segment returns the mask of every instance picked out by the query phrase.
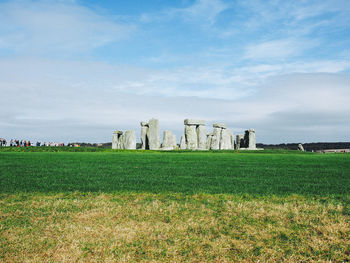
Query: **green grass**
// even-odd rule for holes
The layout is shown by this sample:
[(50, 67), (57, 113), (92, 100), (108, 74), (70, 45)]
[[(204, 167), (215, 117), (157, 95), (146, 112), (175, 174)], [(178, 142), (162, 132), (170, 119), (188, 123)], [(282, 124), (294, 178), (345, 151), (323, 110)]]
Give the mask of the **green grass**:
[(0, 192), (4, 193), (27, 192), (68, 192), (72, 191), (89, 192), (144, 192), (159, 193), (176, 192), (189, 194), (202, 193), (216, 194), (221, 193), (233, 194), (274, 195), (299, 194), (306, 195), (342, 195), (350, 193), (350, 155), (288, 154), (245, 153), (191, 152), (168, 153), (162, 152), (138, 152), (100, 152), (96, 153), (46, 152), (27, 153), (21, 152), (0, 153)]
[(249, 152), (216, 151), (204, 152), (177, 151), (171, 152), (149, 151), (116, 151), (98, 148), (77, 148), (44, 147), (40, 148), (0, 148), (0, 262), (9, 262), (224, 262), (345, 262), (350, 260), (350, 154), (315, 154), (281, 150)]

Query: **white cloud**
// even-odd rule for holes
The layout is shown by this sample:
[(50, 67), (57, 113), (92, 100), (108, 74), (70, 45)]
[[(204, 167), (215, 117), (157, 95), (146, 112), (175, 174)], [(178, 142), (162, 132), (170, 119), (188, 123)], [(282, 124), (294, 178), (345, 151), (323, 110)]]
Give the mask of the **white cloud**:
[[(298, 5), (292, 10), (300, 10), (290, 15), (284, 5), (277, 10), (259, 9), (261, 13), (253, 17), (263, 29), (268, 23), (277, 24), (284, 15), (288, 16), (280, 31), (262, 38), (240, 40), (232, 39), (222, 46), (220, 41), (211, 47), (206, 42), (199, 51), (191, 54), (165, 48), (164, 56), (158, 57), (152, 53), (153, 62), (170, 62), (187, 66), (156, 67), (144, 60), (141, 67), (123, 64), (117, 66), (103, 62), (104, 56), (99, 62), (88, 58), (90, 51), (129, 36), (136, 26), (118, 23), (110, 17), (99, 15), (95, 12), (72, 1), (17, 1), (0, 4), (0, 20), (8, 23), (0, 23), (0, 49), (9, 50), (17, 56), (0, 57), (0, 92), (7, 95), (0, 105), (0, 123), (1, 137), (29, 137), (42, 140), (62, 140), (109, 141), (113, 129), (139, 129), (139, 121), (155, 117), (160, 119), (162, 129), (173, 129), (179, 137), (183, 133), (183, 118), (204, 118), (210, 123), (217, 121), (226, 122), (235, 133), (251, 127), (257, 128), (258, 141), (269, 142), (320, 140), (348, 140), (349, 128), (349, 95), (350, 78), (346, 73), (350, 68), (346, 50), (342, 59), (336, 56), (322, 59), (301, 56), (312, 48), (322, 44), (321, 40), (308, 36), (314, 30), (330, 24), (335, 21), (311, 21), (301, 31), (299, 22), (317, 16), (305, 17)], [(187, 8), (161, 11), (159, 23), (171, 19), (195, 25), (216, 33), (216, 22), (219, 15), (232, 6), (218, 0), (199, 0)], [(260, 15), (267, 19), (266, 23), (258, 19)], [(154, 38), (165, 35), (146, 35), (142, 35)], [(323, 14), (327, 11), (323, 8), (316, 13)], [(247, 42), (246, 48), (238, 49), (234, 45), (242, 47)], [(141, 26), (146, 31), (151, 29), (152, 23), (149, 28)], [(135, 64), (142, 59), (134, 58)], [(198, 42), (206, 38), (198, 38)]]
[[(183, 132), (183, 118), (198, 118), (207, 120), (209, 125), (217, 120), (226, 123), (236, 133), (252, 127), (257, 129), (258, 142), (270, 142), (343, 140), (347, 139), (345, 132), (350, 132), (349, 117), (346, 113), (350, 111), (349, 96), (350, 76), (346, 74), (292, 74), (265, 79), (256, 93), (246, 93), (239, 97), (234, 96), (241, 91), (230, 86), (230, 76), (222, 73), (202, 70), (185, 69), (174, 72), (156, 71), (130, 67), (126, 68), (113, 66), (100, 62), (80, 62), (49, 60), (11, 59), (0, 63), (1, 80), (0, 91), (7, 96), (0, 105), (0, 123), (1, 137), (31, 137), (29, 139), (74, 141), (78, 140), (93, 141), (109, 141), (113, 129), (133, 129), (139, 132), (139, 121), (155, 117), (160, 119), (161, 129), (172, 129), (179, 137)], [(206, 82), (209, 87), (216, 85), (213, 89), (200, 89)], [(342, 133), (335, 133), (334, 128), (340, 128)], [(118, 85), (123, 88), (114, 89)], [(198, 86), (198, 91), (192, 88)]]
[(131, 25), (117, 23), (111, 19), (101, 16), (86, 8), (78, 5), (70, 1), (14, 1), (0, 4), (0, 21), (7, 21), (0, 24), (0, 47), (9, 49), (21, 54), (31, 54), (52, 55), (56, 52), (58, 57), (80, 53), (117, 41), (126, 37), (133, 31), (135, 27)]
[(225, 3), (220, 0), (197, 0), (193, 5), (187, 8), (174, 10), (174, 12), (181, 15), (185, 20), (201, 22), (207, 21), (210, 25), (215, 23), (215, 20), (218, 15), (225, 10), (230, 7), (230, 5)]
[(301, 54), (308, 49), (317, 45), (318, 42), (305, 39), (280, 39), (276, 40), (272, 40), (266, 41), (256, 44), (251, 44), (245, 48), (245, 53), (244, 57), (248, 59), (260, 60), (261, 59), (285, 59), (297, 56)]
[(277, 63), (265, 64), (255, 64), (250, 66), (246, 66), (239, 69), (236, 74), (246, 78), (248, 80), (252, 81), (255, 85), (261, 82), (268, 77), (294, 73), (338, 73), (348, 71), (350, 68), (350, 61), (344, 60), (314, 60), (316, 61), (294, 62)]
[(350, 6), (349, 1), (345, 0), (326, 0), (319, 2), (321, 1), (313, 0), (315, 1), (310, 1), (300, 4), (298, 2), (294, 3), (294, 4), (290, 12), (295, 18), (297, 20), (303, 20), (317, 17), (328, 13), (328, 14), (333, 13), (341, 13), (350, 11)]
[(193, 4), (187, 7), (183, 8), (171, 8), (165, 9), (158, 13), (154, 14), (145, 13), (140, 16), (140, 21), (144, 23), (148, 23), (156, 21), (161, 21), (178, 20), (184, 22), (189, 23), (202, 28), (207, 29), (213, 26), (216, 21), (218, 15), (232, 6), (232, 4), (229, 4), (220, 0), (196, 0)]

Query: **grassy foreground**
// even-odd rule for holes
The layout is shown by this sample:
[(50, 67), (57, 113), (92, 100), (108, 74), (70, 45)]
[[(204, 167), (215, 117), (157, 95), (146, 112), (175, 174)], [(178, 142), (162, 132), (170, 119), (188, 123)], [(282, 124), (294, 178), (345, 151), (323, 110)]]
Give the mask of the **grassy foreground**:
[(133, 262), (137, 261), (178, 262), (205, 262), (308, 261), (323, 261), (342, 262), (350, 259), (350, 205), (350, 155), (337, 155), (297, 154), (286, 152), (255, 153), (183, 152), (92, 152), (82, 153), (60, 152), (0, 152), (0, 262)]

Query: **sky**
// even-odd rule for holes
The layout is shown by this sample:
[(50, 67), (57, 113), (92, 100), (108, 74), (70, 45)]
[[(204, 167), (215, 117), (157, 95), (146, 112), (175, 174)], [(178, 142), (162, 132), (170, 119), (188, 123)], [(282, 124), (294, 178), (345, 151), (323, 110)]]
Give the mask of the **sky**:
[(189, 118), (206, 120), (208, 132), (212, 131), (212, 124), (218, 122), (225, 123), (234, 134), (240, 134), (251, 128), (256, 129), (257, 143), (322, 142), (350, 141), (350, 0), (344, 0), (167, 0), (113, 0), (101, 1), (79, 0), (0, 0), (0, 137), (60, 142), (110, 142), (114, 130), (134, 130), (140, 137), (140, 122), (155, 118), (159, 119), (161, 131), (172, 130), (179, 141), (184, 129), (183, 120)]

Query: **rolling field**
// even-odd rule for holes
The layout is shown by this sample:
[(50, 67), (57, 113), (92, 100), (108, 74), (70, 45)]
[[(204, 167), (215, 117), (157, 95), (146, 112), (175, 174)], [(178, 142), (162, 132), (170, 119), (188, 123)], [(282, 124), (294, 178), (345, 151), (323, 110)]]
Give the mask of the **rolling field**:
[(58, 152), (59, 148), (8, 149), (0, 149), (0, 262), (133, 262), (137, 261), (180, 262), (285, 261), (289, 262), (304, 261), (324, 261), (341, 262), (350, 260), (350, 203), (350, 154), (323, 155), (282, 151), (247, 152), (171, 152), (117, 151), (94, 149), (68, 149)]

